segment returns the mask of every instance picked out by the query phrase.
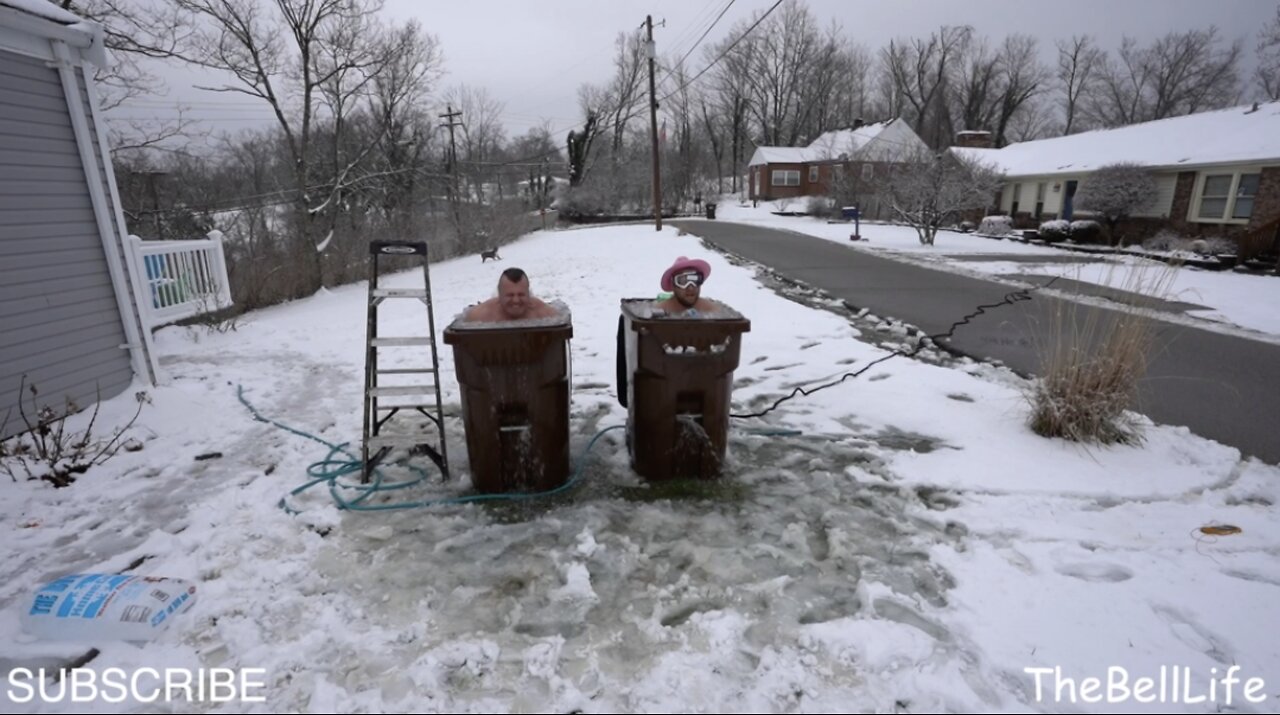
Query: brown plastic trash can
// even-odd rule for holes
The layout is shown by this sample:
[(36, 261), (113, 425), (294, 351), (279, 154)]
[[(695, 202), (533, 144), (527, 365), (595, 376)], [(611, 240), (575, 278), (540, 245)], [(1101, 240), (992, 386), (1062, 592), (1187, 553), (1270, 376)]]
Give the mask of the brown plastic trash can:
[(750, 322), (727, 307), (722, 317), (655, 317), (651, 311), (653, 299), (625, 299), (621, 303), (627, 384), (618, 388), (627, 392), (629, 444), (633, 470), (650, 481), (693, 478), (708, 479), (719, 476), (726, 452), (733, 373), (740, 359), (741, 334), (750, 330)]
[(510, 327), (502, 323), (470, 323), (456, 321), (444, 331), (444, 343), (452, 344), (473, 483), (478, 492), (491, 493), (549, 490), (564, 484), (569, 474), (569, 390), (567, 345), (573, 331), (568, 320), (560, 324)]

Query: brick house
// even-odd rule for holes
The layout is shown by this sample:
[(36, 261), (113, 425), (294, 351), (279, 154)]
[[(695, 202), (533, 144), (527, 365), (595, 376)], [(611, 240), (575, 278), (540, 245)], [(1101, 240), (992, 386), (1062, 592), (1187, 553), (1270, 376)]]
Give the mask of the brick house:
[(885, 165), (901, 157), (929, 151), (927, 146), (904, 120), (895, 119), (872, 124), (856, 123), (848, 128), (825, 133), (805, 147), (757, 147), (748, 164), (748, 195), (750, 199), (764, 201), (815, 196), (829, 196), (834, 183), (844, 182), (847, 190), (866, 197), (866, 204), (873, 204), (875, 177), (882, 172)]
[(1118, 162), (1133, 162), (1149, 167), (1157, 186), (1157, 198), (1124, 222), (1123, 231), (1131, 242), (1167, 228), (1187, 237), (1224, 237), (1238, 241), (1242, 255), (1275, 252), (1280, 228), (1280, 101), (1250, 105), (1041, 140), (1012, 144), (1000, 149), (955, 146), (950, 152), (995, 164), (1007, 176), (996, 207), (997, 212), (1013, 216), (1018, 227), (1033, 227), (1044, 220), (1087, 218), (1074, 205), (1074, 195), (1095, 168)]

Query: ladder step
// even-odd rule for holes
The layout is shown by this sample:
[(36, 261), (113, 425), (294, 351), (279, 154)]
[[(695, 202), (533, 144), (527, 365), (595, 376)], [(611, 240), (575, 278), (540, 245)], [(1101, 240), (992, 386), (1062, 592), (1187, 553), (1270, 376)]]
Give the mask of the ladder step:
[(393, 410), (412, 411), (420, 410), (427, 411), (428, 415), (435, 410), (435, 405), (421, 404), (398, 404), (396, 405), (378, 405), (377, 411), (382, 412), (388, 412)]
[(375, 289), (371, 292), (373, 297), (386, 298), (411, 298), (424, 299), (427, 297), (425, 289)]
[(416, 385), (414, 386), (394, 386), (374, 387), (369, 390), (370, 396), (383, 397), (389, 397), (434, 394), (437, 388), (433, 385)]
[(439, 438), (438, 432), (417, 432), (413, 433), (385, 433), (369, 437), (368, 443), (369, 449), (379, 449), (383, 447), (390, 447), (401, 446), (408, 447), (420, 444), (434, 444)]
[(376, 370), (376, 373), (381, 375), (396, 374), (430, 374), (436, 371), (432, 368), (398, 368), (396, 369), (382, 369)]
[(375, 347), (391, 347), (414, 346), (430, 346), (434, 345), (433, 337), (427, 336), (425, 337), (405, 337), (383, 338), (374, 338), (370, 343)]

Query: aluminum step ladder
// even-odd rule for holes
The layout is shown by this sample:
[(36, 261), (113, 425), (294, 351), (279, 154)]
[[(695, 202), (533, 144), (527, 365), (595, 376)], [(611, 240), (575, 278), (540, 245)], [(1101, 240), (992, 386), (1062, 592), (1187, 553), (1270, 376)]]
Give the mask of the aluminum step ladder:
[[(425, 452), (439, 468), (444, 478), (449, 479), (446, 439), (442, 404), (427, 242), (371, 241), (370, 247), (368, 310), (364, 396), (363, 446), (362, 450), (363, 482), (368, 482), (372, 471), (393, 449), (400, 448)], [(384, 337), (379, 334), (378, 309), (386, 300), (408, 299), (421, 301), (426, 309), (426, 335), (406, 337)], [(423, 272), (423, 289), (393, 289), (377, 287), (380, 274), (379, 258), (404, 257), (419, 256)], [(422, 362), (412, 367), (382, 368), (387, 360), (380, 355), (382, 350), (396, 351), (399, 356), (412, 348), (426, 348), (416, 351)], [(416, 375), (430, 377), (415, 384), (381, 385), (381, 378), (388, 375)], [(413, 419), (420, 416), (430, 421), (425, 427)], [(430, 364), (425, 364), (426, 352), (430, 355)]]

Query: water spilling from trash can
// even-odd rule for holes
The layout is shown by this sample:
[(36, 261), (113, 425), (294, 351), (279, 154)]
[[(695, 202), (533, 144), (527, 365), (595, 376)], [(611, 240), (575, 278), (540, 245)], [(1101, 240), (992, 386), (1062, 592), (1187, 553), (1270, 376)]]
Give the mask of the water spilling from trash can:
[(741, 334), (750, 330), (750, 322), (728, 306), (692, 318), (655, 312), (651, 299), (624, 299), (621, 304), (622, 320), (619, 359), (619, 399), (628, 409), (628, 431), (632, 465), (637, 473), (649, 480), (697, 478), (708, 479), (719, 475), (725, 458), (733, 373), (740, 359)]
[(478, 491), (489, 493), (543, 491), (562, 485), (569, 477), (569, 423), (568, 342), (572, 336), (571, 314), (562, 304), (554, 304), (560, 314), (552, 318), (494, 322), (467, 321), (459, 316), (444, 332), (444, 342), (453, 348), (473, 484)]

